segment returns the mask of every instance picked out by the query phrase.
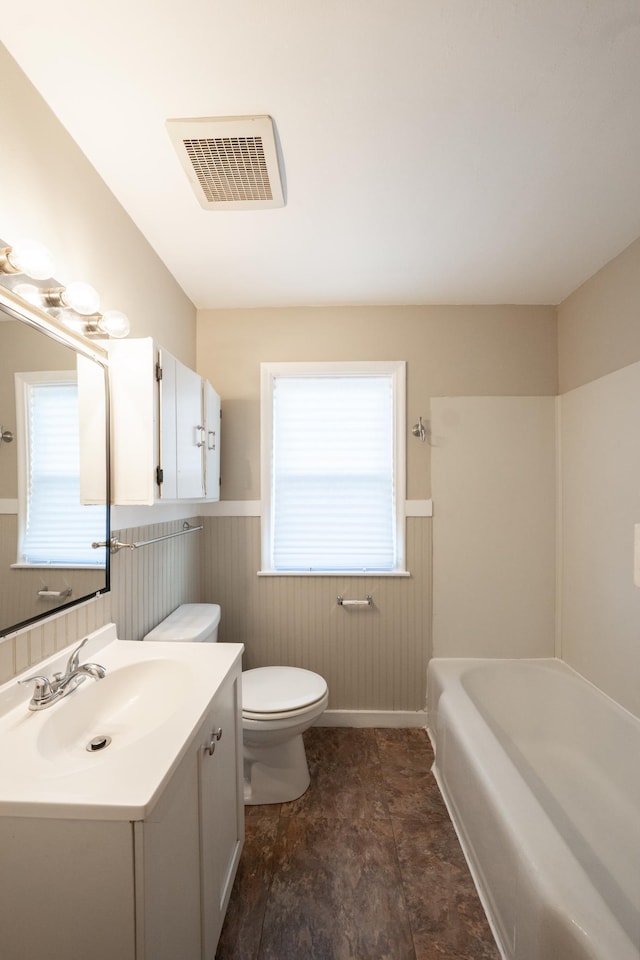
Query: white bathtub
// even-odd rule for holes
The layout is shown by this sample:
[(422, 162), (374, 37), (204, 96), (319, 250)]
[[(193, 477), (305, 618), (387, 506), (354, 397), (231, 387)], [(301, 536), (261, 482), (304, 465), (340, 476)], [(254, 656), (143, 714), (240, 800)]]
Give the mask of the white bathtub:
[(502, 955), (509, 960), (640, 960), (640, 722), (559, 660), (504, 660), (434, 659), (428, 670), (429, 731), (435, 747), (435, 774), (453, 820)]

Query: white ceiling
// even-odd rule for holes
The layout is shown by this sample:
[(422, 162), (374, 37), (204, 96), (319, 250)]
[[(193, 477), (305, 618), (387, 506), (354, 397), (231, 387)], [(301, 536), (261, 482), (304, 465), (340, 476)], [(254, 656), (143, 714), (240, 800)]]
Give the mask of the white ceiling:
[[(307, 0), (113, 0), (100, 4), (79, 0), (21, 0), (2, 9), (0, 37), (197, 307), (418, 303), (557, 303), (640, 234), (640, 0)], [(284, 209), (206, 212), (198, 204), (165, 129), (167, 118), (270, 114), (276, 123), (285, 165), (287, 201)]]

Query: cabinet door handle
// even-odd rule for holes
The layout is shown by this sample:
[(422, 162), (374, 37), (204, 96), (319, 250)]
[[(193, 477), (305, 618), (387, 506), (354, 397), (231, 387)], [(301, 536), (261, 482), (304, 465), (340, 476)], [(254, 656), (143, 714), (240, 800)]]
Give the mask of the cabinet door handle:
[[(196, 425), (194, 429), (195, 429), (195, 447), (203, 447), (205, 444), (204, 438), (205, 427), (202, 425)], [(198, 434), (200, 434), (200, 439), (198, 439)]]
[(216, 447), (216, 431), (208, 431), (208, 450), (215, 451)]
[(209, 743), (204, 749), (211, 756), (214, 754), (217, 742), (221, 739), (222, 735), (222, 728), (219, 727), (212, 731)]

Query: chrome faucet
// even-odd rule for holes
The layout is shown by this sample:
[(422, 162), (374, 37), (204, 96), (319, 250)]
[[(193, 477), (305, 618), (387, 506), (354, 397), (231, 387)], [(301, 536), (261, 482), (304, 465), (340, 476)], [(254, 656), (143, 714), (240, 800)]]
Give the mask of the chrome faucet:
[(51, 680), (41, 675), (35, 675), (19, 681), (20, 685), (35, 681), (35, 688), (32, 698), (29, 703), (29, 710), (35, 711), (47, 708), (73, 691), (88, 676), (96, 680), (104, 678), (106, 674), (105, 668), (99, 664), (88, 662), (84, 664), (80, 664), (79, 652), (89, 638), (87, 636), (73, 651), (66, 665), (65, 673), (56, 672)]

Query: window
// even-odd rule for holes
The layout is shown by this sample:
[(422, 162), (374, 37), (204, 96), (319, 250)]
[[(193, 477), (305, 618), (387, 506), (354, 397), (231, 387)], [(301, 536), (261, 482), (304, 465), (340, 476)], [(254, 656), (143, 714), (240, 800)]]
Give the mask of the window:
[(80, 454), (78, 389), (75, 371), (49, 371), (16, 374), (19, 470), (18, 497), (19, 528), (17, 565), (75, 566), (88, 567), (102, 565), (103, 559), (90, 544), (105, 539), (105, 506), (83, 505), (80, 499)]
[(361, 363), (262, 364), (262, 573), (317, 574), (404, 574), (404, 471), (405, 362), (365, 362)]

